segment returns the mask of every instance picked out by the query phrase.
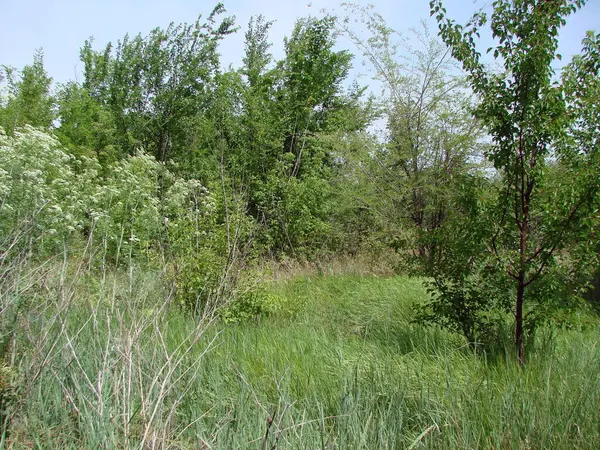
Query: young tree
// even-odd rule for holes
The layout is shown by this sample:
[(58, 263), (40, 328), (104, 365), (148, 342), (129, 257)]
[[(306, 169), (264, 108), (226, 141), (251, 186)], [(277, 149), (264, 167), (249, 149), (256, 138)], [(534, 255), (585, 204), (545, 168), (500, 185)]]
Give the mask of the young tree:
[[(257, 192), (268, 174), (276, 164), (280, 151), (281, 120), (276, 110), (274, 98), (275, 83), (277, 71), (271, 67), (272, 55), (268, 52), (271, 45), (268, 38), (272, 22), (265, 20), (263, 16), (250, 19), (245, 37), (245, 54), (241, 71), (244, 81), (243, 93), (241, 97), (241, 114), (239, 119), (242, 129), (241, 133), (242, 147), (232, 168), (244, 188), (253, 193)], [(259, 206), (255, 196), (249, 195), (249, 213), (258, 220), (260, 216)]]
[[(393, 245), (414, 254), (421, 269), (430, 275), (441, 254), (441, 245), (436, 236), (446, 219), (453, 185), (459, 177), (473, 167), (482, 151), (480, 141), (481, 125), (471, 117), (473, 98), (460, 71), (451, 58), (449, 51), (437, 36), (432, 36), (425, 25), (412, 31), (410, 40), (386, 25), (384, 18), (369, 8), (346, 3), (347, 9), (351, 15), (337, 24), (344, 34), (349, 37), (361, 52), (374, 73), (374, 79), (381, 84), (382, 94), (378, 99), (386, 126), (385, 144), (379, 150), (366, 152), (365, 159), (374, 160), (376, 165), (364, 160), (362, 167), (370, 172), (370, 183), (374, 184), (380, 200), (387, 199), (376, 207), (386, 218), (391, 234), (395, 234)], [(359, 19), (363, 30), (349, 25), (354, 17)]]
[(9, 95), (5, 105), (0, 105), (0, 123), (8, 134), (12, 134), (15, 129), (26, 124), (36, 127), (50, 128), (54, 119), (54, 100), (50, 92), (52, 80), (44, 69), (43, 56), (42, 50), (38, 50), (34, 55), (33, 63), (24, 67), (20, 73), (13, 69), (4, 67), (8, 84)]
[[(589, 172), (597, 166), (597, 146), (591, 145), (583, 146), (576, 134), (592, 132), (597, 137), (597, 130), (587, 117), (570, 107), (568, 97), (583, 95), (584, 84), (557, 81), (552, 65), (557, 58), (558, 34), (566, 19), (585, 4), (584, 0), (495, 0), (489, 26), (496, 43), (489, 51), (505, 67), (502, 73), (493, 73), (486, 68), (476, 46), (479, 31), (489, 20), (485, 13), (477, 12), (465, 28), (449, 19), (441, 0), (434, 0), (430, 3), (431, 13), (437, 17), (441, 37), (467, 73), (470, 85), (481, 101), (475, 114), (486, 126), (494, 142), (487, 155), (498, 172), (500, 179), (495, 192), (497, 208), (495, 217), (489, 216), (491, 225), (483, 254), (471, 254), (471, 260), (484, 258), (495, 261), (495, 267), (501, 268), (513, 287), (512, 311), (515, 319), (515, 343), (519, 365), (524, 363), (523, 344), (525, 326), (530, 326), (543, 308), (548, 290), (543, 287), (551, 268), (559, 267), (557, 256), (568, 250), (583, 220), (589, 216), (590, 206), (598, 191), (598, 178)], [(550, 157), (571, 168), (571, 174), (580, 173), (554, 185), (554, 191), (550, 190), (547, 163)], [(585, 49), (589, 77), (597, 80), (599, 64), (598, 54)], [(437, 302), (444, 302), (444, 292), (438, 292)], [(495, 282), (488, 273), (483, 279), (491, 283)]]

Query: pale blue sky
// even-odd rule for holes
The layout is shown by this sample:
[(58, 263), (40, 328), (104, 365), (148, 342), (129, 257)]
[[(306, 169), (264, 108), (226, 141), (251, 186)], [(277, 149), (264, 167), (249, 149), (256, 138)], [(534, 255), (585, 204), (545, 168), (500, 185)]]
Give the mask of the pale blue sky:
[[(43, 46), (46, 69), (56, 82), (61, 82), (81, 77), (81, 65), (79, 61), (79, 50), (85, 39), (94, 35), (96, 48), (102, 47), (109, 41), (114, 42), (123, 37), (125, 33), (146, 35), (155, 26), (165, 27), (171, 22), (192, 22), (201, 12), (205, 17), (217, 2), (205, 0), (105, 0), (101, 1), (73, 0), (0, 0), (0, 63), (19, 68), (30, 63), (35, 49)], [(241, 30), (222, 44), (220, 51), (224, 65), (232, 63), (237, 67), (243, 54), (243, 33), (251, 15), (263, 14), (269, 20), (276, 20), (271, 35), (274, 45), (272, 52), (279, 58), (282, 54), (282, 38), (289, 34), (296, 18), (311, 14), (316, 16), (322, 8), (330, 10), (339, 8), (340, 0), (291, 1), (287, 0), (224, 0), (228, 15), (234, 15)], [(370, 0), (376, 10), (387, 20), (389, 25), (402, 32), (418, 25), (421, 19), (427, 19), (434, 30), (435, 25), (428, 13), (428, 0)], [(592, 29), (598, 31), (600, 22), (600, 0), (589, 0), (589, 4), (569, 20), (568, 26), (561, 34), (561, 50), (566, 61), (580, 50), (580, 42), (586, 30)], [(492, 0), (445, 0), (449, 15), (463, 21), (476, 9), (490, 5)]]

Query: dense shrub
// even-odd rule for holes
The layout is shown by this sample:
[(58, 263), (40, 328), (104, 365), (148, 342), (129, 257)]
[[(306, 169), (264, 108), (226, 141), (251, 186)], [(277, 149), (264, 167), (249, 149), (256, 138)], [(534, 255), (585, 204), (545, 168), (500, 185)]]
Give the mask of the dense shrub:
[(90, 181), (96, 177), (96, 167), (88, 160), (76, 161), (74, 157), (66, 153), (55, 138), (30, 126), (26, 126), (8, 137), (0, 128), (0, 234), (5, 240), (0, 244), (4, 250), (13, 245), (28, 246), (31, 251), (49, 252), (59, 249), (66, 238), (84, 229), (85, 193)]

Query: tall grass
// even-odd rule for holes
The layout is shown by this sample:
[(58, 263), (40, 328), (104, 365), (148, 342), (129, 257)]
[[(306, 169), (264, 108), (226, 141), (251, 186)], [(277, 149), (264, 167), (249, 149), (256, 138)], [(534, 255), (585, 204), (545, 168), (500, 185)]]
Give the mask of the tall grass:
[(553, 340), (536, 346), (522, 371), (508, 358), (487, 359), (474, 353), (458, 336), (412, 324), (411, 305), (426, 297), (421, 280), (401, 277), (382, 278), (354, 275), (305, 276), (268, 285), (262, 292), (279, 306), (272, 315), (237, 325), (224, 325), (210, 316), (193, 318), (173, 303), (173, 291), (157, 273), (132, 268), (122, 271), (88, 270), (89, 264), (65, 257), (31, 269), (24, 263), (4, 273), (2, 323), (11, 334), (3, 360), (3, 422), (2, 446), (18, 448), (221, 448), (225, 449), (366, 448), (600, 448), (600, 352), (597, 323), (584, 331), (560, 331)]

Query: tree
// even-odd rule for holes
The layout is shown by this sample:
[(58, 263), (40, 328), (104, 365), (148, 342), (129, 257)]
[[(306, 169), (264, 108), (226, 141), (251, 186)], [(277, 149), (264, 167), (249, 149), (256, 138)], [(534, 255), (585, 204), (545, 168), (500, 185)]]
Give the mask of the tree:
[(222, 3), (217, 5), (204, 23), (200, 18), (191, 24), (170, 25), (165, 29), (155, 28), (146, 38), (139, 35), (133, 38), (126, 36), (114, 47), (109, 43), (103, 51), (92, 50), (91, 41), (87, 41), (81, 51), (81, 58), (84, 64), (84, 88), (90, 97), (111, 114), (116, 131), (116, 142), (123, 154), (133, 154), (140, 147), (151, 153), (162, 163), (172, 158), (185, 157), (189, 149), (190, 126), (196, 124), (196, 118), (208, 110), (214, 85), (214, 77), (219, 67), (218, 43), (227, 35), (234, 31), (233, 18), (227, 17), (217, 24), (217, 17), (225, 12)]
[[(281, 129), (280, 122), (274, 99), (276, 72), (271, 66), (272, 62), (272, 55), (268, 52), (271, 45), (268, 39), (268, 35), (272, 22), (265, 20), (263, 16), (251, 17), (245, 36), (245, 54), (240, 72), (242, 76), (242, 93), (240, 97), (240, 107), (241, 113), (237, 119), (240, 125), (240, 145), (230, 163), (230, 171), (237, 179), (238, 183), (245, 191), (254, 193), (259, 190), (268, 172), (272, 170), (276, 163), (280, 150), (279, 138)], [(249, 213), (257, 220), (260, 216), (259, 206), (254, 196), (249, 194)]]
[[(412, 30), (412, 41), (408, 40), (386, 25), (384, 18), (369, 8), (351, 4), (345, 4), (351, 16), (338, 23), (340, 30), (353, 41), (373, 70), (375, 80), (381, 84), (382, 93), (378, 100), (386, 125), (385, 144), (375, 151), (369, 150), (362, 164), (363, 169), (370, 172), (366, 182), (375, 183), (379, 205), (372, 204), (386, 219), (393, 247), (412, 253), (421, 270), (430, 275), (441, 254), (442, 242), (436, 237), (446, 218), (454, 184), (458, 178), (472, 168), (482, 151), (480, 125), (470, 114), (474, 101), (462, 75), (451, 58), (448, 50), (438, 37), (430, 34), (424, 23), (421, 28)], [(362, 30), (350, 26), (353, 17), (357, 17), (366, 29)]]
[(353, 93), (345, 93), (342, 85), (348, 74), (352, 57), (347, 51), (334, 51), (336, 36), (333, 30), (334, 18), (328, 16), (321, 18), (310, 17), (297, 20), (290, 37), (285, 40), (285, 57), (271, 68), (267, 37), (270, 24), (260, 17), (251, 21), (246, 37), (246, 53), (242, 70), (246, 83), (242, 100), (241, 120), (243, 148), (238, 149), (237, 170), (249, 188), (249, 213), (264, 226), (262, 236), (265, 247), (278, 253), (283, 252), (306, 256), (320, 249), (329, 235), (329, 208), (332, 195), (330, 176), (333, 164), (333, 151), (321, 139), (334, 128), (338, 130), (364, 128), (366, 121), (341, 122), (340, 115), (356, 110), (357, 100)]
[(60, 87), (57, 95), (58, 113), (60, 120), (60, 125), (54, 133), (70, 152), (75, 155), (84, 155), (97, 158), (103, 167), (107, 167), (110, 163), (115, 162), (120, 156), (117, 151), (116, 130), (112, 116), (109, 110), (93, 98), (88, 90), (76, 82), (68, 82)]
[[(284, 119), (285, 135), (284, 150), (292, 159), (292, 163), (289, 167), (289, 176), (299, 177), (303, 169), (309, 170), (311, 156), (307, 140), (310, 136), (324, 128), (329, 113), (340, 106), (336, 101), (342, 91), (342, 84), (348, 74), (351, 64), (352, 55), (346, 51), (334, 51), (335, 36), (333, 32), (334, 18), (327, 16), (321, 19), (309, 18), (297, 20), (290, 38), (285, 40), (286, 57), (278, 64), (281, 75), (280, 86), (276, 94), (280, 108), (280, 114)], [(311, 161), (318, 165), (319, 161)]]
[[(488, 51), (505, 66), (502, 73), (494, 73), (487, 70), (475, 45), (480, 29), (489, 21), (486, 13), (478, 12), (464, 28), (448, 18), (441, 0), (432, 0), (430, 4), (431, 14), (436, 16), (441, 37), (467, 73), (469, 83), (481, 101), (475, 114), (486, 126), (493, 142), (487, 156), (498, 172), (499, 180), (495, 189), (496, 207), (488, 217), (492, 225), (485, 238), (486, 245), (481, 254), (471, 254), (471, 260), (488, 260), (483, 266), (500, 268), (512, 286), (513, 297), (512, 306), (515, 322), (515, 345), (519, 365), (524, 363), (524, 329), (533, 325), (548, 298), (545, 282), (553, 282), (548, 276), (552, 268), (559, 268), (558, 254), (564, 255), (572, 244), (582, 222), (589, 216), (598, 188), (598, 176), (591, 176), (590, 170), (597, 167), (597, 146), (589, 145), (583, 149), (581, 139), (575, 135), (577, 130), (592, 130), (597, 137), (597, 131), (587, 117), (569, 106), (568, 95), (579, 96), (584, 85), (556, 80), (552, 64), (557, 58), (558, 34), (566, 19), (585, 4), (585, 0), (494, 0), (490, 23), (491, 34), (497, 42)], [(571, 176), (554, 186), (555, 191), (549, 191), (548, 162), (553, 158), (568, 167)], [(598, 75), (598, 54), (584, 48), (590, 77), (595, 80)], [(444, 302), (444, 292), (438, 292), (437, 302)], [(484, 281), (495, 282), (484, 270)]]
[(274, 21), (265, 21), (264, 16), (260, 15), (257, 17), (251, 17), (248, 25), (248, 29), (245, 34), (245, 55), (243, 59), (243, 66), (242, 71), (247, 78), (248, 86), (254, 87), (260, 84), (261, 78), (264, 74), (272, 60), (272, 55), (268, 52), (271, 45), (268, 40), (268, 33)]
[(5, 129), (8, 134), (12, 134), (16, 128), (28, 124), (35, 127), (50, 128), (54, 119), (54, 100), (50, 92), (52, 80), (44, 69), (43, 52), (40, 48), (34, 55), (33, 63), (24, 67), (20, 74), (12, 68), (4, 67), (8, 84), (9, 96), (3, 108), (0, 104), (0, 123)]

